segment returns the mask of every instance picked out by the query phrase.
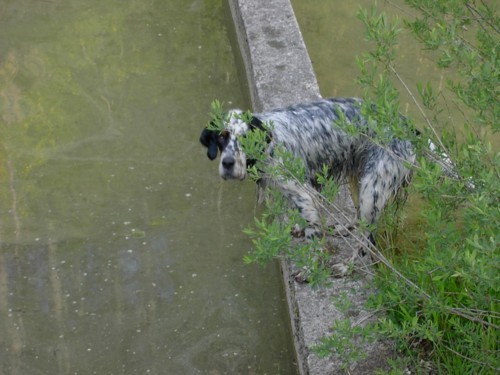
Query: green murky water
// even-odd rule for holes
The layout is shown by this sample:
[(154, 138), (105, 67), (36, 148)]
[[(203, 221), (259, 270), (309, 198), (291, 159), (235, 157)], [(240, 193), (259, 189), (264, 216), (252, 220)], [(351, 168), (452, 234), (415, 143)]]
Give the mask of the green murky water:
[(218, 179), (215, 165), (209, 162), (197, 140), (201, 127), (206, 123), (210, 100), (217, 98), (246, 108), (225, 27), (226, 21), (221, 0), (118, 1), (0, 0), (0, 374), (293, 374), (296, 370), (280, 277), (274, 264), (265, 269), (242, 265), (242, 257), (250, 248), (249, 240), (240, 232), (253, 218), (253, 187), (251, 183), (225, 184)]
[[(411, 18), (414, 13), (411, 8), (405, 5), (403, 0), (386, 1), (382, 0), (362, 0), (339, 2), (327, 0), (316, 0), (312, 2), (297, 0), (291, 0), (295, 12), (317, 77), (321, 93), (324, 97), (337, 96), (363, 96), (363, 91), (355, 79), (361, 74), (356, 59), (373, 48), (373, 44), (368, 43), (365, 36), (366, 32), (365, 27), (356, 14), (361, 8), (370, 11), (372, 6), (376, 6), (378, 12), (383, 12), (393, 21), (397, 16), (400, 21), (399, 25), (403, 30), (399, 35), (398, 56), (396, 63), (398, 72), (417, 98), (416, 82), (431, 82), (436, 89), (443, 90), (442, 95), (450, 100), (446, 87), (447, 78), (444, 71), (437, 68), (433, 52), (424, 50), (405, 27), (402, 18)], [(401, 93), (401, 102), (403, 114), (409, 114), (417, 122), (424, 122), (411, 97), (403, 86), (395, 82)], [(451, 126), (459, 127), (461, 114), (447, 113), (442, 120), (451, 122)], [(454, 124), (454, 119), (458, 124)]]

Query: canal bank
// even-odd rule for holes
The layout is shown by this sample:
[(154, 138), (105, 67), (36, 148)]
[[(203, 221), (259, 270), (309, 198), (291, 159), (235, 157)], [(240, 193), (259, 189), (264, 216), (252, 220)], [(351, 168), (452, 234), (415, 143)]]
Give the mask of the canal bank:
[[(263, 111), (296, 103), (311, 101), (320, 98), (319, 87), (292, 7), (289, 0), (230, 0), (229, 4), (236, 31), (237, 40), (242, 59), (252, 104), (254, 111)], [(342, 354), (334, 357), (320, 358), (311, 352), (311, 348), (319, 343), (323, 336), (340, 334), (331, 328), (335, 322), (345, 326), (346, 321), (354, 326), (364, 325), (376, 318), (373, 312), (365, 309), (365, 302), (375, 291), (371, 286), (369, 272), (357, 272), (355, 276), (335, 279), (330, 287), (312, 289), (308, 286), (296, 283), (292, 276), (293, 265), (281, 260), (282, 273), (287, 296), (298, 366), (301, 374), (322, 375), (344, 373), (346, 356)], [(362, 359), (350, 364), (348, 368), (351, 373), (360, 374), (372, 374), (376, 371), (389, 368), (387, 362), (391, 352), (389, 345), (379, 341), (374, 343), (355, 342), (356, 350), (364, 354)], [(339, 257), (349, 253), (349, 243), (343, 240), (338, 240), (335, 244), (338, 250)], [(345, 202), (343, 209), (353, 214), (352, 203), (344, 190), (340, 202)], [(349, 308), (339, 308), (343, 301), (349, 301)]]

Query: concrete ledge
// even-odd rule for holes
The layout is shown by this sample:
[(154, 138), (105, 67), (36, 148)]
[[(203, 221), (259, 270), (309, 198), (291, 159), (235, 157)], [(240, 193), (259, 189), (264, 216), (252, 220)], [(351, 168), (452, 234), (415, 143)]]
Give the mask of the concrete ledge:
[[(254, 111), (259, 112), (296, 103), (311, 101), (320, 98), (319, 88), (296, 18), (289, 0), (228, 0), (244, 65)], [(368, 296), (374, 292), (370, 287), (370, 278), (363, 274), (357, 274), (355, 278), (336, 279), (332, 287), (313, 290), (308, 286), (296, 284), (291, 275), (292, 265), (282, 259), (281, 264), (289, 309), (299, 372), (303, 375), (309, 374), (319, 375), (345, 373), (343, 358), (330, 358), (322, 359), (310, 353), (310, 348), (326, 335), (335, 334), (331, 329), (334, 321), (348, 321), (358, 325), (365, 324), (374, 318), (373, 313), (366, 311), (364, 306)], [(358, 349), (367, 356), (362, 360), (349, 365), (350, 372), (357, 374), (372, 374), (378, 369), (388, 369), (386, 362), (390, 355), (389, 347), (379, 342), (374, 344), (356, 343)], [(341, 259), (344, 252), (350, 254), (349, 244), (337, 239), (333, 244), (338, 250), (338, 255)], [(345, 190), (339, 200), (343, 203), (345, 211), (352, 211), (352, 204)], [(332, 300), (342, 298), (349, 302), (349, 307), (339, 310)]]
[(229, 0), (229, 4), (235, 25), (238, 42), (244, 63), (254, 111), (264, 111), (297, 103), (311, 101), (320, 98), (319, 89), (309, 56), (306, 49), (302, 36), (289, 0)]

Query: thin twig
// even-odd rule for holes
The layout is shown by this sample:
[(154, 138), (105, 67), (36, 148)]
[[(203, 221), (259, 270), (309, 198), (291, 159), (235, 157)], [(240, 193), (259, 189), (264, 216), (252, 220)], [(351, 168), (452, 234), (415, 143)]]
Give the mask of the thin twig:
[(498, 28), (482, 15), (480, 11), (474, 6), (470, 3), (466, 1), (465, 5), (468, 9), (471, 14), (476, 13), (479, 18), (477, 20), (479, 24), (483, 29), (486, 32), (488, 32), (484, 27), (481, 22), (482, 20), (498, 34), (500, 31)]
[(476, 360), (466, 356), (458, 352), (444, 344), (442, 344), (444, 348), (445, 348), (454, 354), (462, 358), (474, 363), (479, 364), (483, 366), (486, 366), (496, 371), (496, 372), (500, 371), (500, 368), (495, 367), (485, 362)]
[(449, 153), (444, 145), (441, 140), (430, 120), (416, 98), (413, 93), (407, 85), (405, 81), (404, 81), (396, 70), (392, 65), (389, 65), (389, 68), (394, 75), (395, 75), (398, 80), (404, 87), (406, 91), (410, 96), (417, 107), (422, 116), (433, 133), (442, 150), (449, 154)]

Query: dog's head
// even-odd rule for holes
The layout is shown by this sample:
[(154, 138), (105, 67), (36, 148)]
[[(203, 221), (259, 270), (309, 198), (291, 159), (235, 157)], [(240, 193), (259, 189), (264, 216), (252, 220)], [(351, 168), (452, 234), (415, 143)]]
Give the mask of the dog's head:
[(239, 138), (245, 136), (248, 131), (254, 128), (262, 128), (262, 122), (253, 116), (248, 124), (242, 118), (242, 111), (238, 110), (230, 110), (224, 121), (224, 126), (222, 130), (212, 130), (212, 127), (204, 129), (201, 134), (200, 139), (201, 144), (207, 148), (207, 156), (210, 160), (214, 160), (217, 156), (218, 150), (221, 155), (219, 167), (219, 174), (224, 179), (235, 179), (244, 180), (247, 174), (247, 167), (252, 162), (247, 160), (246, 155), (240, 144)]

